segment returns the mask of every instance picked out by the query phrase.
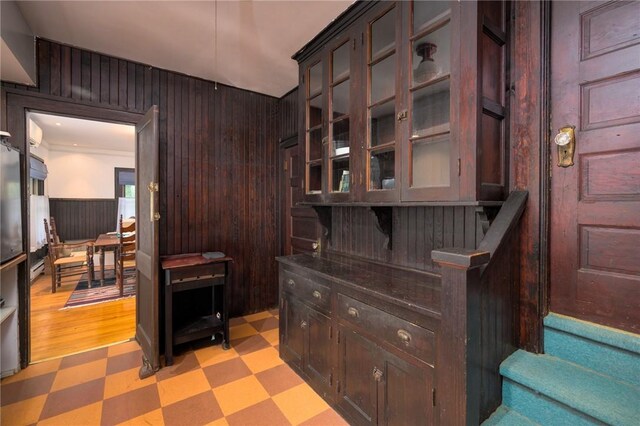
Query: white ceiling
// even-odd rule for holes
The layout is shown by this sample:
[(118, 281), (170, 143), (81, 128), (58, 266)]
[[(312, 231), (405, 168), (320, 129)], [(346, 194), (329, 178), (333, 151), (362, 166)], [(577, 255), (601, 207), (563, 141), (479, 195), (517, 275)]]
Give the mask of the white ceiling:
[(53, 150), (61, 148), (107, 151), (135, 152), (135, 126), (88, 120), (40, 113), (30, 113), (29, 118), (35, 122), (43, 130), (43, 139)]
[[(35, 35), (75, 46), (214, 81), (279, 97), (297, 85), (297, 63), (290, 57), (348, 7), (354, 1), (250, 1), (221, 1), (212, 1), (20, 1), (18, 6)], [(218, 60), (216, 61), (214, 36), (217, 37)], [(215, 32), (216, 8), (218, 28)]]

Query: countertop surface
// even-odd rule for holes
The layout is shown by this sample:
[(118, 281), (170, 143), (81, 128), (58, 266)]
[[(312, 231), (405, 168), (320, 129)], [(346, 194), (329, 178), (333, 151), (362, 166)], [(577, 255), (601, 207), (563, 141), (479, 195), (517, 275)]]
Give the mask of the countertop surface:
[(431, 273), (408, 270), (381, 263), (372, 262), (344, 255), (329, 253), (325, 253), (321, 255), (301, 254), (276, 258), (281, 264), (304, 268), (324, 278), (372, 295), (380, 297), (390, 302), (402, 305), (408, 308), (420, 311), (438, 319), (441, 311), (441, 281), (439, 276)]

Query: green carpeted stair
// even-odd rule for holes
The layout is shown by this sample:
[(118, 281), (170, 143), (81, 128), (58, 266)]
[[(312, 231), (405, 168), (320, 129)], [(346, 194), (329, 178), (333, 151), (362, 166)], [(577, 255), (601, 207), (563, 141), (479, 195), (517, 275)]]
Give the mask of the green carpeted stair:
[(500, 369), (503, 376), (503, 400), (502, 405), (483, 425), (595, 425), (600, 424), (623, 425), (640, 425), (640, 336), (558, 315), (550, 314), (545, 320), (545, 354), (537, 355), (523, 351), (517, 351), (504, 361)]

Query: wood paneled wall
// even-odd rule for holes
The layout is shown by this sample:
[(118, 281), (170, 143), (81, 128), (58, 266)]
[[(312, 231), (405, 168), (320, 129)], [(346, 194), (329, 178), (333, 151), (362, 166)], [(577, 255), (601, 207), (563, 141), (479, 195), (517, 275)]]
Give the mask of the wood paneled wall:
[(299, 113), (298, 106), (298, 89), (296, 88), (281, 97), (279, 103), (279, 116), (280, 138), (281, 140), (285, 140), (298, 134), (298, 117)]
[(58, 234), (63, 241), (87, 239), (95, 239), (100, 234), (115, 231), (117, 219), (117, 201), (114, 199), (62, 199), (50, 198), (50, 216), (55, 219)]
[(276, 177), (278, 130), (278, 99), (260, 94), (218, 84), (216, 90), (212, 82), (39, 39), (37, 45), (39, 87), (33, 88), (3, 83), (5, 88), (41, 93), (57, 99), (67, 99), (89, 105), (142, 113), (152, 105), (158, 105), (160, 112), (160, 254), (221, 250), (234, 258), (232, 285), (230, 291), (232, 315), (254, 312), (277, 305), (277, 270), (274, 258), (277, 254)]
[(370, 209), (365, 207), (332, 207), (332, 237), (329, 249), (340, 253), (351, 254), (373, 260), (386, 262), (405, 267), (434, 272), (438, 272), (439, 268), (431, 259), (431, 250), (446, 247), (476, 248), (484, 235), (480, 221), (480, 217), (473, 206), (441, 206), (437, 207), (393, 207), (392, 241), (391, 250), (384, 249), (385, 235), (376, 227), (376, 217)]

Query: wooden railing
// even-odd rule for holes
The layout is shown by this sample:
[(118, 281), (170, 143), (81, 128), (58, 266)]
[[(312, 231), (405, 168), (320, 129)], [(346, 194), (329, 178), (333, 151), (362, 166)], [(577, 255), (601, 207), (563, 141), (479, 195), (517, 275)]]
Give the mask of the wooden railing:
[(519, 284), (519, 243), (518, 224), (526, 203), (528, 191), (513, 191), (503, 205), (477, 250), (449, 248), (432, 251), (432, 259), (441, 266), (442, 291), (441, 295), (442, 315), (436, 353), (437, 376), (436, 385), (440, 424), (477, 425), (486, 418), (501, 404), (501, 380), (499, 372), (499, 364), (516, 349), (519, 326), (518, 316)]

